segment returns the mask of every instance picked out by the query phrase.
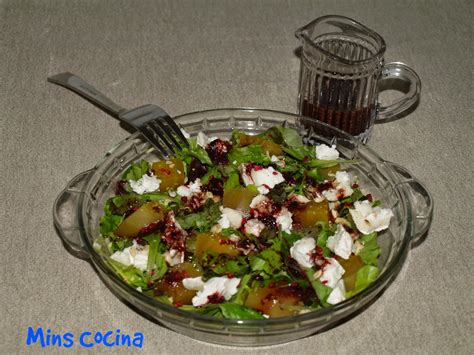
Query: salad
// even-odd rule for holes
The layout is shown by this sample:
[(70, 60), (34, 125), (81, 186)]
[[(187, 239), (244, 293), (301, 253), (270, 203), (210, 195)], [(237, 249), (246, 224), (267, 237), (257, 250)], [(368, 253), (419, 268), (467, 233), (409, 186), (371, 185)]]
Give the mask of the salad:
[(206, 136), (202, 131), (194, 139), (188, 136), (190, 147), (182, 150), (173, 159), (156, 161), (139, 161), (131, 164), (115, 187), (115, 195), (106, 201), (100, 225), (100, 234), (93, 246), (123, 281), (146, 295), (181, 309), (214, 317), (238, 319), (254, 319), (291, 316), (334, 305), (360, 292), (377, 278), (380, 249), (377, 243), (377, 233), (388, 228), (393, 213), (360, 186), (356, 177), (349, 174), (344, 167), (358, 162), (341, 159), (335, 146), (320, 145), (314, 146), (305, 145), (297, 131), (284, 127), (274, 127), (254, 137), (235, 130), (229, 140)]

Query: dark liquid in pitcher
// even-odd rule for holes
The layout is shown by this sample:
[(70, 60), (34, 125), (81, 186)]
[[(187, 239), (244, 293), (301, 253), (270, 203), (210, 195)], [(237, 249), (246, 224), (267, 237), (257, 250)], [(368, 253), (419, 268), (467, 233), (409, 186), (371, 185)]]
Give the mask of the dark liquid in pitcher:
[[(311, 117), (347, 132), (353, 136), (357, 136), (366, 132), (371, 125), (375, 115), (375, 89), (378, 76), (377, 71), (372, 74), (368, 72), (365, 76), (357, 72), (352, 76), (348, 75), (344, 76), (336, 71), (323, 70), (319, 67), (315, 69), (311, 66), (303, 65), (300, 80), (300, 114)], [(365, 60), (374, 54), (369, 45), (353, 43), (351, 39), (345, 40), (330, 38), (326, 35), (315, 39), (315, 43), (328, 52), (345, 60)], [(322, 59), (314, 64), (321, 65)]]
[(350, 111), (348, 110), (338, 110), (337, 108), (329, 107), (326, 105), (315, 105), (304, 98), (302, 105), (301, 114), (305, 116), (311, 117), (345, 131), (354, 136), (358, 135), (365, 132), (369, 126), (372, 118), (373, 110), (371, 107), (367, 107)]

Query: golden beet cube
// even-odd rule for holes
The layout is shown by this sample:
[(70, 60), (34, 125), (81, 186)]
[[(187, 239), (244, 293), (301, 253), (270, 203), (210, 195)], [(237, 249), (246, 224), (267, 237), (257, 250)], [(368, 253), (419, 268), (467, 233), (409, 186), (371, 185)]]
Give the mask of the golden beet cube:
[(180, 186), (184, 184), (185, 178), (184, 167), (183, 162), (177, 159), (172, 159), (170, 160), (164, 160), (158, 161), (152, 164), (152, 170), (154, 175), (161, 181), (160, 186), (160, 192), (166, 191), (170, 189), (175, 189)]
[(252, 200), (257, 194), (249, 189), (242, 187), (237, 187), (224, 190), (223, 203), (224, 207), (241, 210), (242, 211), (246, 211), (250, 210), (250, 204)]
[(159, 295), (165, 295), (173, 298), (173, 304), (178, 305), (191, 304), (192, 299), (198, 291), (186, 289), (183, 284), (182, 280), (186, 278), (193, 278), (202, 276), (202, 273), (195, 268), (191, 263), (185, 262), (172, 267), (160, 281), (155, 288), (155, 293)]
[(163, 220), (164, 216), (164, 211), (163, 207), (157, 202), (151, 202), (147, 203), (143, 205), (123, 220), (115, 232), (117, 236), (125, 238), (132, 238), (138, 235), (144, 228), (148, 227), (153, 224)]
[(246, 299), (245, 306), (264, 313), (272, 318), (279, 317), (291, 316), (297, 313), (296, 309), (304, 305), (302, 301), (299, 293), (294, 287), (288, 286), (281, 286), (279, 287), (274, 287), (258, 288), (251, 291)]
[(299, 224), (303, 227), (310, 227), (314, 226), (317, 222), (322, 222), (329, 223), (329, 208), (328, 201), (316, 202), (312, 200), (294, 212), (293, 217), (294, 221)]
[(236, 256), (240, 254), (240, 252), (232, 242), (228, 238), (221, 235), (222, 234), (203, 233), (197, 234), (195, 254), (200, 260), (206, 252), (211, 251), (217, 254), (226, 254), (232, 256)]

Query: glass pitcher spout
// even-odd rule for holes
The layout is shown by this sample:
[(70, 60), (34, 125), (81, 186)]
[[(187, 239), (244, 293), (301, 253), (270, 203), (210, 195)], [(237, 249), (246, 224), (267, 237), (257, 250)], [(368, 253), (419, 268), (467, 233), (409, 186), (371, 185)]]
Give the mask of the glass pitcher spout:
[(382, 37), (377, 33), (352, 19), (343, 16), (333, 15), (329, 15), (318, 18), (295, 32), (296, 37), (302, 42), (303, 48), (303, 55), (309, 60), (321, 60), (323, 57), (327, 62), (334, 61), (342, 64), (349, 65), (367, 63), (373, 61), (377, 62), (382, 58), (386, 49), (386, 45)]

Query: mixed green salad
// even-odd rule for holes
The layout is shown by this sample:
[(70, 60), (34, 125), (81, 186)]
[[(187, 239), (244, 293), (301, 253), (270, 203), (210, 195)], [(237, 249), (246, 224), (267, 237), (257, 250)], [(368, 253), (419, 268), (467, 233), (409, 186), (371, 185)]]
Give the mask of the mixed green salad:
[(297, 131), (288, 128), (274, 127), (256, 136), (234, 131), (229, 140), (206, 136), (203, 132), (188, 140), (191, 147), (181, 150), (174, 159), (151, 162), (143, 160), (133, 163), (125, 172), (115, 188), (115, 195), (106, 201), (100, 227), (101, 236), (94, 243), (95, 250), (105, 257), (111, 268), (128, 284), (144, 294), (181, 309), (220, 318), (247, 319), (292, 316), (337, 304), (360, 292), (377, 278), (380, 249), (377, 243), (377, 233), (387, 228), (392, 216), (391, 210), (380, 207), (380, 202), (360, 186), (356, 178), (345, 171), (344, 167), (358, 162), (341, 159), (335, 146), (320, 145), (314, 146), (305, 145)]

